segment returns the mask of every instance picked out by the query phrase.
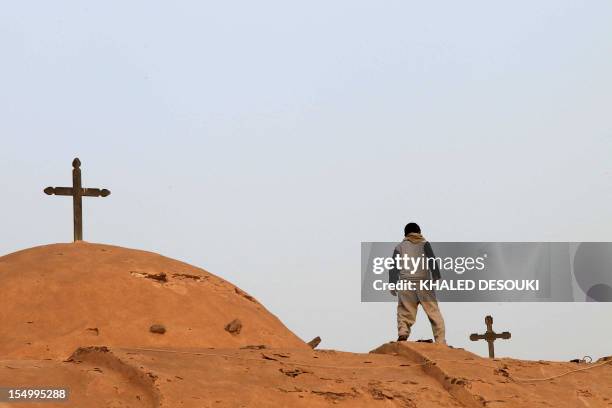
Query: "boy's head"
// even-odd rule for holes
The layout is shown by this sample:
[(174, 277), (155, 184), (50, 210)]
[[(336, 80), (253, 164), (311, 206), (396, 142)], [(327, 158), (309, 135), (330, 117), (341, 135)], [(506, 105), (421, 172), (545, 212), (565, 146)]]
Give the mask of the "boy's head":
[(416, 233), (420, 234), (421, 232), (421, 230), (418, 224), (411, 222), (412, 223), (408, 223), (404, 228), (404, 235), (407, 236), (411, 233)]

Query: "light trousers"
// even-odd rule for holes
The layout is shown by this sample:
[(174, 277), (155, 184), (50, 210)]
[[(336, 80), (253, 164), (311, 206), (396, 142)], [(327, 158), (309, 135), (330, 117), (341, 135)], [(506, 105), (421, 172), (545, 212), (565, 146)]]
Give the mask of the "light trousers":
[(436, 343), (446, 344), (445, 335), (445, 324), (436, 299), (434, 291), (428, 290), (408, 290), (397, 292), (398, 299), (397, 312), (397, 318), (398, 336), (404, 335), (409, 336), (412, 326), (416, 320), (419, 303), (422, 306), (430, 321), (434, 337)]

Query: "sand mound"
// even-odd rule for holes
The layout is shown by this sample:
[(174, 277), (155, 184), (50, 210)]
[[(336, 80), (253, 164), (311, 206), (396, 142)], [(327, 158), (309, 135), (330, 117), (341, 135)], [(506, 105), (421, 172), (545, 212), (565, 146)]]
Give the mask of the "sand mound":
[(304, 348), (308, 347), (252, 297), (233, 285), (202, 269), (149, 252), (81, 242), (73, 244), (56, 244), (37, 247), (0, 257), (0, 337), (0, 356), (24, 358), (65, 358), (80, 346), (100, 345), (126, 347), (161, 347), (186, 348), (195, 347), (238, 348), (243, 346), (264, 344), (269, 347)]
[(103, 245), (80, 243), (52, 245), (30, 249), (0, 258), (0, 384), (5, 387), (68, 387), (70, 392), (66, 407), (274, 407), (281, 406), (304, 407), (444, 407), (489, 408), (558, 407), (612, 407), (612, 358), (586, 364), (482, 358), (467, 351), (434, 344), (405, 342), (384, 344), (369, 354), (346, 353), (330, 350), (312, 350), (254, 299), (231, 284), (201, 269), (151, 253)]
[(404, 342), (385, 344), (370, 354), (347, 353), (329, 350), (291, 349), (212, 349), (190, 350), (89, 347), (79, 349), (66, 361), (0, 361), (0, 384), (7, 386), (44, 383), (50, 386), (69, 387), (71, 391), (66, 407), (256, 407), (415, 407), (498, 408), (550, 407), (561, 408), (590, 407), (610, 407), (612, 403), (612, 365), (599, 362), (581, 364), (482, 358), (466, 351), (433, 344)]

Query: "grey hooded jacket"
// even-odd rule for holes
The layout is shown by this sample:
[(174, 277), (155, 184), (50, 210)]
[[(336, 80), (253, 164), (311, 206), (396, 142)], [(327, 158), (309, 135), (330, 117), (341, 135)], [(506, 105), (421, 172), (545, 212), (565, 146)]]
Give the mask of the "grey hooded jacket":
[[(398, 270), (397, 267), (389, 270), (389, 283), (397, 283), (398, 279), (419, 280), (425, 280), (430, 278), (430, 272), (432, 280), (439, 280), (441, 276), (438, 266), (436, 262), (431, 262), (431, 268), (428, 270), (424, 268), (422, 264), (413, 271)], [(407, 256), (410, 258), (418, 258), (425, 257), (423, 259), (436, 258), (430, 243), (426, 241), (420, 242), (412, 242), (409, 240), (405, 239), (397, 245), (393, 253), (394, 260), (398, 254), (401, 257)]]

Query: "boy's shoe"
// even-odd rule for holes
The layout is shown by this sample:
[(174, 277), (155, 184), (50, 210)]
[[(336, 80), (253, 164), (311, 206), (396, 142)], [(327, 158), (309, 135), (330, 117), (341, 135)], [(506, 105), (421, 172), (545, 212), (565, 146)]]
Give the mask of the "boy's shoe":
[(408, 336), (406, 335), (400, 335), (399, 337), (398, 335), (397, 341), (399, 342), (403, 341), (407, 341), (408, 340)]

